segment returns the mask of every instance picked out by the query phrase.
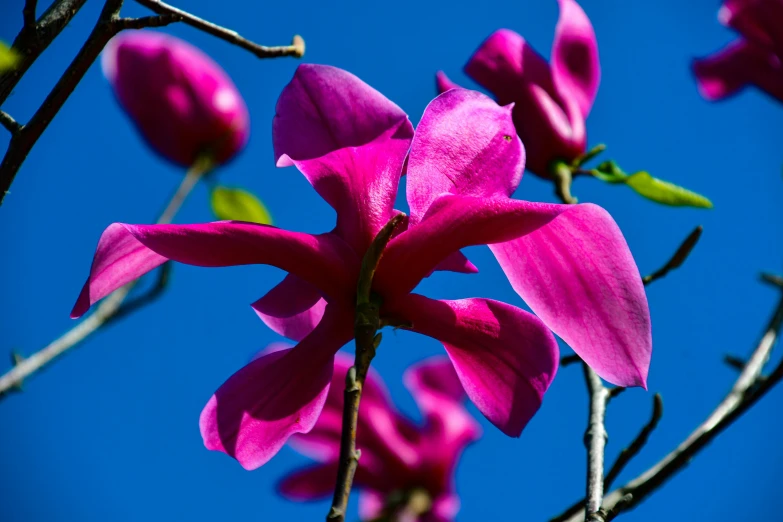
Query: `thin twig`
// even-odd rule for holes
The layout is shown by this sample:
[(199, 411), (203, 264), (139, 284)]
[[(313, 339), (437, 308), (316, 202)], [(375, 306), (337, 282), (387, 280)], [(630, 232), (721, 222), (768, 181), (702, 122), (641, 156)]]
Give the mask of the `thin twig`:
[(305, 51), (304, 40), (298, 35), (294, 36), (291, 45), (270, 47), (259, 45), (243, 37), (236, 32), (202, 19), (158, 0), (136, 0), (139, 4), (161, 15), (176, 15), (180, 17), (182, 22), (221, 39), (238, 46), (251, 52), (260, 58), (270, 58), (291, 56), (296, 57), (302, 57)]
[(646, 425), (641, 430), (634, 440), (625, 448), (621, 452), (607, 474), (604, 480), (604, 491), (608, 490), (612, 484), (633, 457), (635, 457), (648, 441), (650, 435), (656, 428), (663, 414), (663, 405), (661, 395), (656, 393), (653, 398), (653, 407), (650, 419)]
[[(118, 289), (102, 300), (94, 312), (66, 333), (29, 357), (19, 360), (12, 369), (0, 377), (0, 397), (4, 397), (9, 391), (20, 388), (23, 381), (34, 373), (42, 369), (58, 357), (74, 347), (103, 326), (140, 308), (160, 296), (168, 280), (168, 262), (160, 268), (158, 281), (148, 293), (124, 304), (123, 303), (139, 280), (135, 280)], [(195, 185), (209, 169), (205, 162), (198, 162), (185, 176), (156, 223), (161, 224), (171, 223), (174, 217)]]
[[(296, 34), (290, 46), (267, 47), (259, 45), (244, 38), (234, 31), (219, 26), (157, 0), (137, 0), (141, 4), (160, 15), (137, 18), (120, 18), (119, 13), (124, 0), (107, 0), (96, 24), (84, 45), (36, 112), (27, 124), (19, 127), (13, 136), (0, 166), (0, 205), (8, 192), (16, 174), (39, 138), (62, 107), (110, 39), (123, 29), (138, 29), (146, 27), (158, 27), (181, 21), (185, 23), (249, 51), (261, 58), (269, 58), (289, 56), (301, 57), (305, 50), (304, 40)], [(39, 22), (32, 27), (25, 26), (14, 42), (13, 47), (23, 57), (14, 69), (0, 76), (0, 105), (4, 101), (27, 70), (82, 6), (86, 0), (58, 0), (46, 11)]]
[(622, 393), (628, 389), (625, 387), (617, 386), (610, 389), (609, 390), (609, 399), (612, 399), (618, 396)]
[[(618, 513), (632, 509), (682, 469), (703, 449), (716, 437), (766, 394), (783, 379), (783, 360), (766, 378), (761, 374), (774, 345), (778, 339), (783, 325), (783, 292), (768, 324), (764, 335), (728, 394), (704, 422), (695, 429), (681, 444), (648, 470), (605, 496), (603, 505), (606, 510)], [(564, 514), (550, 520), (560, 522), (578, 522), (582, 518), (576, 513), (568, 515)]]
[(19, 58), (13, 69), (0, 74), (0, 104), (1, 106), (30, 67), (47, 48), (82, 7), (87, 0), (56, 0), (43, 14), (33, 26), (26, 24), (14, 40), (11, 47), (17, 52)]
[(22, 127), (17, 121), (6, 112), (0, 110), (0, 123), (4, 128), (10, 132), (12, 136), (16, 135), (20, 131)]
[[(122, 6), (123, 0), (107, 0), (97, 22), (87, 40), (74, 59), (29, 122), (14, 134), (0, 166), (0, 205), (8, 191), (17, 172), (37, 141), (74, 90), (110, 39), (128, 25), (127, 21), (119, 18), (119, 12)], [(176, 20), (171, 19), (169, 23)]]
[(117, 28), (121, 30), (130, 29), (135, 29), (152, 28), (166, 26), (176, 22), (182, 21), (182, 17), (175, 14), (166, 14), (164, 15), (158, 15), (135, 18), (119, 18), (113, 22)]
[(360, 454), (356, 449), (357, 422), (362, 389), (373, 358), (382, 337), (378, 331), (380, 327), (380, 306), (371, 291), (374, 274), (383, 252), (395, 229), (406, 218), (405, 214), (400, 213), (391, 219), (379, 232), (363, 257), (357, 287), (356, 314), (354, 328), (356, 351), (354, 364), (346, 374), (339, 462), (333, 499), (326, 521), (331, 522), (344, 522), (349, 497)]
[(588, 426), (585, 436), (585, 444), (587, 448), (587, 471), (585, 511), (585, 518), (589, 521), (600, 521), (595, 516), (602, 504), (603, 496), (604, 451), (606, 442), (608, 438), (604, 423), (607, 403), (609, 399), (609, 392), (593, 369), (586, 364), (582, 364), (590, 398), (590, 408)]
[(581, 358), (576, 354), (569, 354), (571, 355), (563, 356), (560, 360), (560, 366), (564, 367), (569, 366), (576, 363), (581, 361)]
[(37, 0), (25, 0), (25, 2), (22, 13), (23, 13), (23, 20), (24, 28), (34, 28), (36, 21)]
[(575, 204), (579, 201), (574, 197), (570, 193), (573, 175), (571, 168), (566, 162), (559, 161), (552, 164), (550, 171), (555, 187), (555, 193), (558, 198), (566, 204)]
[(686, 237), (670, 260), (661, 268), (651, 274), (644, 277), (642, 282), (646, 285), (667, 275), (670, 271), (680, 267), (687, 258), (697, 243), (704, 229), (699, 225)]
[(762, 281), (778, 288), (783, 289), (783, 277), (771, 274), (763, 273), (760, 275)]

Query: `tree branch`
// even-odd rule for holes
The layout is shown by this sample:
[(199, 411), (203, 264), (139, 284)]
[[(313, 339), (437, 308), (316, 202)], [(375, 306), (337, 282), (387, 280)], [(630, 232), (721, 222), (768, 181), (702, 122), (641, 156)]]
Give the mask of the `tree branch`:
[(42, 104), (27, 124), (23, 126), (13, 136), (0, 166), (0, 205), (8, 191), (17, 172), (37, 141), (62, 107), (110, 39), (123, 29), (130, 27), (136, 28), (145, 27), (140, 22), (151, 22), (160, 25), (177, 21), (171, 17), (153, 17), (138, 19), (119, 19), (119, 12), (124, 0), (107, 0), (96, 24), (86, 42)]
[(251, 52), (260, 58), (269, 58), (293, 56), (298, 58), (302, 57), (305, 51), (304, 41), (299, 35), (294, 36), (291, 45), (270, 47), (260, 45), (244, 38), (235, 31), (227, 29), (205, 20), (158, 0), (136, 0), (139, 4), (161, 15), (176, 15), (184, 23)]
[[(55, 359), (75, 346), (102, 327), (141, 308), (161, 295), (167, 284), (170, 268), (166, 262), (160, 269), (157, 283), (145, 294), (124, 304), (125, 300), (139, 280), (135, 280), (118, 289), (102, 300), (93, 313), (63, 335), (42, 349), (27, 358), (18, 358), (13, 368), (0, 377), (0, 397), (5, 397), (9, 391), (21, 389), (22, 382), (29, 376), (45, 367)], [(157, 225), (170, 223), (196, 184), (211, 168), (204, 162), (197, 162), (184, 178), (157, 221)]]
[[(82, 7), (87, 0), (55, 0), (36, 23), (31, 26), (26, 23), (30, 15), (25, 13), (25, 25), (12, 44), (12, 48), (18, 52), (19, 59), (14, 68), (0, 75), (0, 104), (1, 106), (30, 67), (46, 49)], [(29, 0), (24, 7), (28, 9)]]
[(357, 299), (354, 329), (356, 349), (355, 362), (346, 375), (339, 463), (334, 493), (331, 508), (326, 518), (327, 522), (344, 522), (350, 493), (360, 454), (356, 449), (357, 422), (362, 389), (372, 360), (381, 341), (381, 334), (377, 333), (381, 325), (379, 304), (371, 292), (374, 274), (383, 252), (395, 229), (407, 215), (400, 213), (393, 217), (379, 232), (363, 257), (357, 288)]
[(698, 225), (681, 244), (670, 260), (661, 268), (651, 274), (644, 277), (643, 281), (645, 285), (649, 284), (667, 275), (670, 271), (680, 267), (687, 258), (697, 243), (702, 234), (703, 228)]
[(0, 111), (0, 123), (4, 128), (10, 132), (12, 136), (16, 135), (20, 131), (22, 127), (16, 120), (7, 113), (3, 111)]
[(25, 2), (22, 13), (23, 15), (23, 28), (34, 28), (36, 21), (37, 0), (25, 0)]
[(153, 28), (166, 26), (182, 20), (181, 16), (173, 14), (167, 14), (165, 15), (159, 15), (134, 18), (118, 18), (113, 22), (116, 28), (120, 30), (131, 29)]
[(105, 45), (119, 29), (111, 23), (117, 17), (123, 0), (107, 0), (97, 23), (86, 42), (45, 100), (27, 124), (13, 136), (0, 166), (0, 205), (8, 191), (18, 170), (36, 142), (86, 73)]
[[(632, 509), (681, 470), (718, 435), (749, 409), (783, 379), (783, 360), (766, 378), (761, 374), (783, 326), (783, 292), (768, 324), (764, 335), (729, 392), (707, 419), (692, 432), (681, 444), (648, 470), (619, 488), (606, 495), (603, 504), (604, 511), (616, 514)], [(577, 522), (583, 518), (577, 513), (566, 513), (554, 518), (551, 522)]]
[(585, 436), (585, 444), (587, 448), (587, 470), (585, 512), (585, 518), (589, 521), (601, 522), (602, 519), (597, 517), (597, 512), (601, 508), (603, 497), (604, 449), (608, 437), (604, 424), (606, 408), (609, 398), (609, 392), (593, 369), (583, 363), (583, 368), (590, 399), (590, 408), (588, 426)]
[[(250, 51), (260, 58), (291, 56), (301, 57), (304, 53), (304, 40), (297, 35), (290, 46), (265, 47), (245, 39), (235, 32), (209, 22), (157, 0), (139, 0), (137, 1), (160, 15), (137, 18), (120, 18), (119, 13), (124, 0), (107, 0), (97, 23), (82, 48), (28, 123), (15, 129), (10, 144), (0, 165), (0, 205), (8, 192), (16, 174), (39, 138), (62, 107), (110, 39), (123, 29), (138, 29), (146, 27), (158, 27), (181, 21), (224, 40)], [(86, 0), (60, 0), (51, 6), (34, 27), (25, 26), (14, 42), (13, 47), (22, 57), (16, 68), (0, 76), (0, 105), (4, 101), (27, 70), (82, 6)], [(34, 4), (33, 0), (27, 0), (28, 4)]]

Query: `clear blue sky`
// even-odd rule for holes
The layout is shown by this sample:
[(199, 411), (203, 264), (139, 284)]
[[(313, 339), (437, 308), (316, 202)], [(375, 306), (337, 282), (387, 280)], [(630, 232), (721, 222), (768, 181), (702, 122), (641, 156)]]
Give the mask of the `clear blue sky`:
[[(649, 288), (654, 344), (649, 389), (663, 394), (666, 414), (649, 444), (619, 480), (631, 478), (665, 454), (709, 413), (736, 376), (720, 361), (724, 353), (746, 354), (757, 341), (778, 296), (757, 281), (757, 273), (783, 268), (783, 147), (783, 106), (751, 89), (719, 105), (701, 100), (689, 72), (689, 59), (719, 49), (733, 36), (716, 22), (717, 0), (639, 2), (583, 0), (598, 36), (604, 78), (588, 126), (590, 144), (607, 143), (608, 155), (629, 171), (642, 169), (709, 195), (716, 206), (712, 211), (666, 208), (647, 202), (626, 189), (579, 179), (572, 190), (580, 199), (605, 206), (621, 226), (643, 274), (657, 268), (696, 224), (704, 224), (704, 238), (683, 268)], [(24, 393), (0, 402), (0, 519), (7, 521), (320, 520), (328, 503), (296, 505), (276, 496), (272, 486), (286, 472), (307, 462), (287, 447), (262, 469), (248, 473), (229, 457), (203, 449), (197, 417), (213, 391), (257, 350), (278, 339), (247, 306), (281, 278), (281, 272), (267, 267), (204, 269), (177, 265), (167, 294), (152, 306), (102, 332), (28, 383)], [(36, 351), (74, 324), (67, 316), (86, 276), (99, 234), (110, 222), (150, 223), (178, 182), (180, 173), (147, 150), (118, 107), (96, 63), (32, 152), (0, 210), (0, 310), (3, 314), (0, 353)], [(287, 43), (295, 32), (307, 39), (306, 61), (336, 65), (356, 74), (406, 110), (415, 124), (434, 93), (433, 73), (442, 68), (457, 82), (469, 84), (460, 69), (477, 45), (497, 27), (516, 29), (547, 57), (558, 13), (555, 0), (496, 3), (399, 1), (271, 2), (193, 0), (174, 3), (268, 45)], [(539, 413), (519, 439), (507, 438), (481, 418), (486, 436), (466, 452), (456, 476), (463, 505), (458, 521), (544, 520), (560, 512), (583, 492), (586, 396), (579, 368), (561, 369)], [(685, 471), (623, 520), (654, 520), (663, 511), (668, 521), (762, 519), (781, 512), (783, 390), (778, 388), (696, 459)], [(271, 124), (276, 98), (299, 62), (293, 59), (259, 61), (249, 53), (182, 25), (168, 30), (200, 46), (225, 67), (249, 103), (253, 133), (247, 150), (220, 174), (223, 183), (245, 186), (263, 197), (279, 226), (313, 232), (331, 229), (335, 215), (295, 169), (275, 169), (271, 149)], [(22, 121), (28, 119), (82, 43), (102, 4), (93, 0), (32, 69), (3, 108)], [(521, 304), (486, 247), (467, 251), (482, 273), (472, 276), (440, 273), (421, 284), (426, 295), (447, 298), (483, 296)], [(435, 340), (400, 332), (385, 336), (376, 364), (401, 408), (415, 416), (415, 406), (399, 380), (408, 364), (443, 350)], [(611, 405), (608, 420), (610, 460), (649, 417), (652, 394), (632, 389)], [(21, 23), (22, 0), (3, 0), (0, 10), (0, 40), (11, 41)], [(179, 223), (211, 221), (206, 187), (198, 187), (178, 218)], [(552, 202), (551, 186), (526, 173), (516, 197)], [(135, 4), (124, 13), (144, 14)], [(9, 139), (0, 131), (0, 151)]]

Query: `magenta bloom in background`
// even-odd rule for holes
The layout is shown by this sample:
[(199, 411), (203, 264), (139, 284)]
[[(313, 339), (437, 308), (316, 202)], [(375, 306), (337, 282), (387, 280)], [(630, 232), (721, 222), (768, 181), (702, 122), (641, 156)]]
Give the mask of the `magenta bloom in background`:
[[(424, 425), (418, 426), (396, 410), (380, 377), (372, 369), (368, 375), (361, 399), (357, 432), (357, 447), (361, 452), (361, 464), (357, 470), (354, 483), (361, 491), (359, 508), (361, 520), (374, 519), (382, 514), (384, 508), (398, 496), (404, 496), (418, 490), (424, 491), (432, 502), (431, 511), (409, 522), (446, 522), (452, 520), (459, 508), (459, 499), (455, 491), (454, 476), (458, 461), (465, 447), (480, 438), (481, 428), (462, 405), (465, 394), (449, 360), (442, 357), (435, 357), (409, 368), (405, 373), (404, 381), (424, 416)], [(339, 352), (335, 359), (332, 383), (321, 416), (310, 433), (293, 437), (290, 442), (300, 452), (318, 461), (317, 465), (294, 472), (279, 483), (279, 490), (285, 497), (297, 501), (322, 499), (332, 494), (338, 466), (345, 376), (353, 358)]]
[[(558, 350), (552, 329), (604, 378), (621, 386), (645, 385), (652, 350), (649, 309), (639, 273), (619, 228), (606, 211), (594, 205), (560, 205), (511, 200), (524, 170), (524, 149), (514, 130), (510, 107), (501, 107), (483, 94), (458, 88), (439, 96), (426, 108), (415, 134), (405, 112), (352, 74), (329, 66), (301, 65), (279, 98), (273, 123), (274, 148), (278, 166), (296, 166), (338, 214), (334, 230), (316, 236), (253, 223), (223, 222), (194, 225), (110, 225), (101, 236), (88, 279), (71, 315), (78, 316), (110, 292), (170, 259), (198, 266), (270, 264), (290, 274), (252, 307), (273, 330), (299, 342), (296, 347), (263, 356), (246, 365), (221, 386), (201, 414), (201, 432), (207, 447), (233, 456), (249, 470), (267, 462), (292, 434), (310, 432), (322, 411), (332, 379), (334, 354), (353, 338), (355, 295), (361, 259), (375, 235), (393, 216), (398, 184), (407, 164), (407, 197), (411, 216), (387, 246), (373, 281), (373, 291), (382, 300), (381, 317), (412, 324), (412, 330), (441, 341), (469, 398), (488, 419), (508, 435), (518, 436), (539, 407), (558, 366)], [(412, 292), (421, 280), (437, 269), (472, 273), (477, 270), (459, 251), (466, 246), (489, 244), (512, 286), (537, 315), (508, 304), (486, 299), (435, 300)]]
[(103, 71), (113, 88), (117, 98), (150, 146), (169, 161), (189, 167), (203, 154), (211, 154), (213, 160), (220, 164), (227, 162), (246, 145), (249, 135), (249, 115), (244, 101), (229, 77), (214, 61), (192, 45), (169, 35), (148, 31), (125, 31), (111, 40), (102, 54)]
[[(513, 116), (516, 129), (527, 151), (527, 168), (535, 174), (548, 178), (551, 162), (558, 160), (569, 162), (585, 152), (587, 140), (585, 122), (597, 93), (600, 79), (600, 68), (595, 33), (588, 17), (574, 0), (559, 0), (560, 16), (556, 27), (550, 63), (546, 62), (521, 35), (507, 29), (498, 30), (484, 41), (466, 65), (464, 71), (471, 78), (494, 95), (500, 105), (514, 104)], [(443, 72), (438, 72), (437, 79), (438, 92), (442, 92), (459, 86), (449, 80)]]
[(753, 85), (783, 102), (783, 0), (726, 0), (720, 10), (718, 18), (722, 24), (739, 32), (741, 37), (710, 57), (694, 60), (692, 67), (701, 93), (707, 100), (716, 101), (735, 94), (747, 85)]

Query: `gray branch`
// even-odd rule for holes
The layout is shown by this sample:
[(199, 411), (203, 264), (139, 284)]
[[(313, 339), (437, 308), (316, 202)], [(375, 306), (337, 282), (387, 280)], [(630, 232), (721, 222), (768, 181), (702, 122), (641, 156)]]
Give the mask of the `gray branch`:
[[(762, 338), (741, 372), (730, 391), (706, 420), (700, 425), (676, 448), (657, 463), (634, 479), (606, 495), (603, 501), (602, 512), (617, 514), (631, 509), (640, 503), (686, 466), (704, 448), (783, 379), (783, 360), (766, 378), (762, 373), (783, 326), (783, 292)], [(577, 512), (573, 513), (567, 512), (551, 520), (558, 521), (578, 522), (585, 519)]]
[(297, 35), (293, 36), (292, 45), (268, 47), (257, 44), (243, 37), (236, 32), (200, 18), (158, 0), (136, 0), (141, 5), (160, 15), (176, 15), (184, 23), (251, 52), (260, 58), (269, 58), (293, 56), (298, 58), (302, 57), (305, 51), (304, 39)]

